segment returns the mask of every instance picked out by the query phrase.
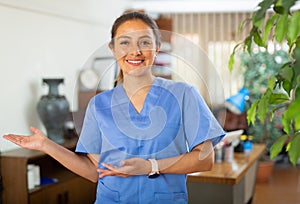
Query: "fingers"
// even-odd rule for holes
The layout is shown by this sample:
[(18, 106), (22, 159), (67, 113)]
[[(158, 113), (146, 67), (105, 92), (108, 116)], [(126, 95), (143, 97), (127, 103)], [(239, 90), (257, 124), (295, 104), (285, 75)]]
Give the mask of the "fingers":
[(4, 135), (3, 138), (12, 142), (18, 145), (20, 145), (22, 142), (22, 137), (18, 135), (10, 134), (6, 135)]
[(129, 176), (127, 175), (122, 173), (107, 169), (99, 168), (98, 167), (97, 171), (99, 174), (99, 178), (102, 178), (108, 176), (116, 176), (123, 177), (125, 178)]
[(110, 170), (111, 170), (115, 171), (119, 168), (110, 164), (104, 163), (102, 163), (102, 167), (103, 166)]
[(97, 169), (98, 174), (99, 172), (99, 178), (102, 178), (106, 176), (113, 176), (115, 173), (112, 171), (104, 169), (99, 168), (100, 169)]
[(32, 126), (31, 125), (30, 130), (35, 134), (36, 134), (40, 132), (40, 130)]
[(18, 137), (16, 135), (8, 134), (9, 135), (4, 135), (3, 138), (13, 142), (14, 141), (16, 141), (16, 137)]

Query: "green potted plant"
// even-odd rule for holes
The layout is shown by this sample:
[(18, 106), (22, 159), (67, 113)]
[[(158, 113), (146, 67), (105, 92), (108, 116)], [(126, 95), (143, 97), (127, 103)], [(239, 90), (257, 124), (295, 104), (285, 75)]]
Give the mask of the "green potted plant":
[[(244, 87), (248, 89), (250, 93), (249, 98), (249, 103), (246, 104), (246, 110), (249, 110), (250, 106), (252, 102), (257, 100), (264, 94), (268, 87), (268, 80), (277, 73), (282, 65), (288, 62), (289, 58), (288, 53), (281, 49), (276, 50), (269, 52), (264, 49), (256, 49), (257, 51), (250, 54), (244, 51), (240, 56), (240, 67), (243, 71)], [(282, 133), (281, 116), (281, 108), (275, 112), (276, 116), (271, 120), (269, 120), (270, 114), (266, 119), (267, 121), (256, 120), (254, 124), (249, 125), (247, 134), (255, 136), (253, 139), (253, 142), (258, 143), (262, 143), (266, 144), (267, 152), (269, 152), (273, 143), (280, 137)], [(276, 90), (279, 92), (281, 90)]]
[[(264, 94), (268, 87), (268, 80), (279, 71), (280, 67), (284, 64), (288, 62), (289, 58), (288, 53), (281, 49), (270, 52), (264, 49), (254, 49), (257, 51), (249, 53), (244, 51), (240, 56), (240, 67), (243, 71), (244, 83), (244, 87), (248, 89), (250, 93), (248, 102), (246, 105), (246, 110), (249, 110), (252, 102), (258, 100)], [(269, 160), (269, 155), (272, 144), (280, 137), (282, 133), (282, 129), (281, 120), (282, 116), (281, 114), (282, 110), (280, 109), (275, 112), (276, 116), (271, 120), (269, 120), (270, 116), (269, 114), (264, 121), (256, 120), (254, 124), (250, 124), (247, 130), (247, 134), (253, 136), (253, 143), (263, 143), (266, 145), (266, 149), (265, 154), (263, 154), (260, 160), (257, 173), (257, 182), (267, 182), (271, 175), (274, 164), (273, 160)]]
[[(289, 49), (289, 61), (281, 66), (268, 81), (268, 85), (266, 90), (259, 99), (255, 100), (247, 112), (247, 119), (249, 124), (256, 125), (257, 119), (262, 122), (266, 120), (271, 121), (274, 117), (276, 110), (283, 108), (281, 123), (284, 133), (276, 141), (271, 143), (271, 158), (275, 158), (284, 148), (288, 153), (289, 158), (292, 164), (296, 165), (300, 156), (300, 11), (291, 9), (295, 4), (299, 3), (299, 0), (264, 0), (258, 4), (258, 8), (253, 14), (251, 19), (252, 23), (249, 34), (244, 41), (236, 45), (229, 59), (229, 69), (232, 70), (236, 53), (241, 48), (251, 54), (254, 45), (268, 49), (268, 43), (270, 40), (278, 43), (286, 43)], [(265, 15), (270, 11), (272, 15)]]

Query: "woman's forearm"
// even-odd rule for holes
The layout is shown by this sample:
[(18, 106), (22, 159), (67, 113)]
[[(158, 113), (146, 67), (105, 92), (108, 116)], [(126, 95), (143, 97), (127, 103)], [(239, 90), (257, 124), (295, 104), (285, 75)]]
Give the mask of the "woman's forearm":
[[(213, 167), (214, 159), (214, 153), (212, 145), (210, 144), (203, 143), (194, 148), (194, 150), (186, 154), (174, 157), (158, 160), (158, 163), (159, 169), (161, 173), (176, 174), (186, 174), (196, 172), (209, 171)], [(201, 145), (207, 145), (212, 147), (206, 148), (202, 148), (203, 146)], [(203, 152), (203, 149), (205, 149), (205, 152)]]
[(94, 162), (87, 155), (83, 155), (77, 154), (62, 146), (57, 144), (54, 142), (48, 139), (47, 138), (43, 145), (42, 150), (44, 152), (55, 159), (56, 160), (64, 166), (75, 173), (93, 182), (97, 182), (98, 178), (97, 168), (96, 163), (97, 165), (96, 157)]

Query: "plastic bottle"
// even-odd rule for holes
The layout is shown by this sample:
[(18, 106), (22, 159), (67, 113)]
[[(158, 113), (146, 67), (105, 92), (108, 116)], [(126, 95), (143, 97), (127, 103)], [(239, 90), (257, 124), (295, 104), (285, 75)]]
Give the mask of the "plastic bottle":
[(244, 152), (247, 154), (251, 153), (252, 149), (253, 149), (253, 145), (252, 140), (253, 140), (253, 136), (247, 136), (247, 138), (244, 142)]
[(246, 135), (241, 135), (239, 139), (239, 144), (235, 147), (234, 151), (237, 152), (244, 152), (244, 142), (246, 141), (247, 137)]

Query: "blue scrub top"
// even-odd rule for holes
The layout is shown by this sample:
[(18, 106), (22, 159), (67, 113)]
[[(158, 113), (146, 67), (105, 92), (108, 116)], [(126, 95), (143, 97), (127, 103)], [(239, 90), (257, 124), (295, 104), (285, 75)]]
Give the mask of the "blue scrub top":
[[(98, 166), (102, 168), (101, 163), (104, 162), (119, 166), (121, 160), (137, 157), (147, 159), (152, 158), (159, 159), (181, 155), (190, 151), (197, 145), (207, 140), (212, 140), (214, 146), (221, 140), (225, 133), (207, 106), (203, 99), (194, 87), (185, 83), (172, 81), (157, 77), (154, 81), (149, 91), (145, 100), (144, 105), (140, 113), (137, 112), (131, 103), (124, 90), (122, 84), (111, 90), (100, 93), (91, 99), (87, 108), (82, 131), (76, 148), (76, 152), (93, 154), (100, 154), (100, 158)], [(132, 176), (125, 178), (110, 176), (99, 179), (97, 189), (96, 203), (103, 204), (118, 203), (143, 204), (150, 203), (161, 204), (187, 203), (186, 174), (163, 174), (154, 179), (149, 179), (146, 175)]]

